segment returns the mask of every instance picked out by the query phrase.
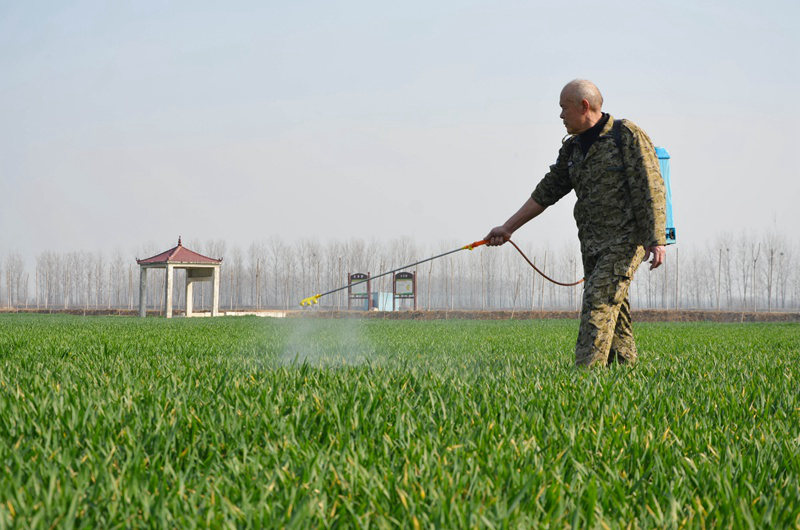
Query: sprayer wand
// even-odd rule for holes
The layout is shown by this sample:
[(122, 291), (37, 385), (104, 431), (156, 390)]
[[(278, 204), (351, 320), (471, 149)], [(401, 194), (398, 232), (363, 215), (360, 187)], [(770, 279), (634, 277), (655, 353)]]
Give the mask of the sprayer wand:
[[(301, 306), (310, 306), (318, 303), (319, 298), (377, 278), (403, 270), (430, 261), (464, 250), (472, 250), (476, 247), (486, 244), (488, 240), (480, 240), (432, 257), (427, 258), (377, 275), (369, 278), (365, 279), (319, 294), (314, 295), (303, 299), (300, 303)], [(530, 260), (514, 242), (509, 239), (507, 241), (512, 244), (533, 269), (549, 281), (558, 285), (565, 286), (573, 286), (579, 284), (585, 280), (583, 279), (570, 283), (559, 282), (550, 278), (534, 265)]]
[(480, 240), (447, 252), (412, 263), (359, 281), (319, 294), (314, 295), (303, 299), (300, 303), (301, 306), (309, 306), (318, 303), (318, 299), (322, 297), (354, 286), (396, 272), (436, 259), (464, 250), (471, 250), (478, 246), (486, 244), (487, 240)]

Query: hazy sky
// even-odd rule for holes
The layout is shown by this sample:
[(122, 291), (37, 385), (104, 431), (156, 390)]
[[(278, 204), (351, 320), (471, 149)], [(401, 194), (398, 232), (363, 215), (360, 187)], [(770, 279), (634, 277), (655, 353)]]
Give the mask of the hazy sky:
[[(148, 242), (167, 249), (180, 233), (187, 240), (225, 239), (230, 247), (270, 237), (330, 239), (409, 237), (422, 244), (476, 240), (517, 210), (555, 158), (564, 130), (558, 115), (559, 89), (572, 78), (592, 79), (604, 93), (606, 112), (635, 121), (672, 154), (672, 188), (679, 243), (697, 246), (723, 232), (778, 230), (796, 242), (800, 216), (797, 162), (800, 79), (800, 1), (674, 1), (658, 6), (653, 2), (413, 1), (399, 2), (273, 1), (251, 2), (0, 2), (0, 254), (11, 251), (132, 249)], [(571, 194), (516, 234), (519, 241), (576, 244)]]

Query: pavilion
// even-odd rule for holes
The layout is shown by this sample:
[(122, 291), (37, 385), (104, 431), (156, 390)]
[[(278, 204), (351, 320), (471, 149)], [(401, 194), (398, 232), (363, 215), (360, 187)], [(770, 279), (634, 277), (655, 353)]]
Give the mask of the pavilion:
[(165, 318), (171, 318), (173, 310), (173, 277), (175, 269), (186, 269), (186, 306), (185, 317), (193, 316), (192, 308), (193, 302), (192, 296), (193, 292), (192, 287), (194, 282), (212, 281), (212, 301), (211, 316), (219, 316), (219, 304), (220, 266), (222, 258), (216, 259), (205, 256), (183, 247), (179, 236), (177, 246), (149, 258), (136, 260), (140, 267), (139, 316), (146, 317), (146, 300), (147, 270), (153, 268), (166, 268), (165, 295)]

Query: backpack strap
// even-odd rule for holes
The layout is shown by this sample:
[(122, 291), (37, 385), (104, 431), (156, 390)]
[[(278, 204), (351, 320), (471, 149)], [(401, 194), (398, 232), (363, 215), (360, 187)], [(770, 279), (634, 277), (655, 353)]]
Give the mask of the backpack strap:
[(612, 125), (612, 136), (617, 147), (622, 155), (622, 148), (621, 129), (623, 124), (621, 119), (616, 119)]

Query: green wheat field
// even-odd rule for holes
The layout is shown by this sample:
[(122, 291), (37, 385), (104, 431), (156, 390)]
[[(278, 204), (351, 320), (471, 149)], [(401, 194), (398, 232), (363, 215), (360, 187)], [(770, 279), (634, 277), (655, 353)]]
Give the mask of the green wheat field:
[(635, 324), (641, 361), (638, 365), (585, 372), (572, 367), (577, 321), (412, 321), (232, 318), (176, 319), (31, 315), (0, 315), (0, 527), (125, 528), (129, 527), (504, 528), (800, 527), (800, 324)]

